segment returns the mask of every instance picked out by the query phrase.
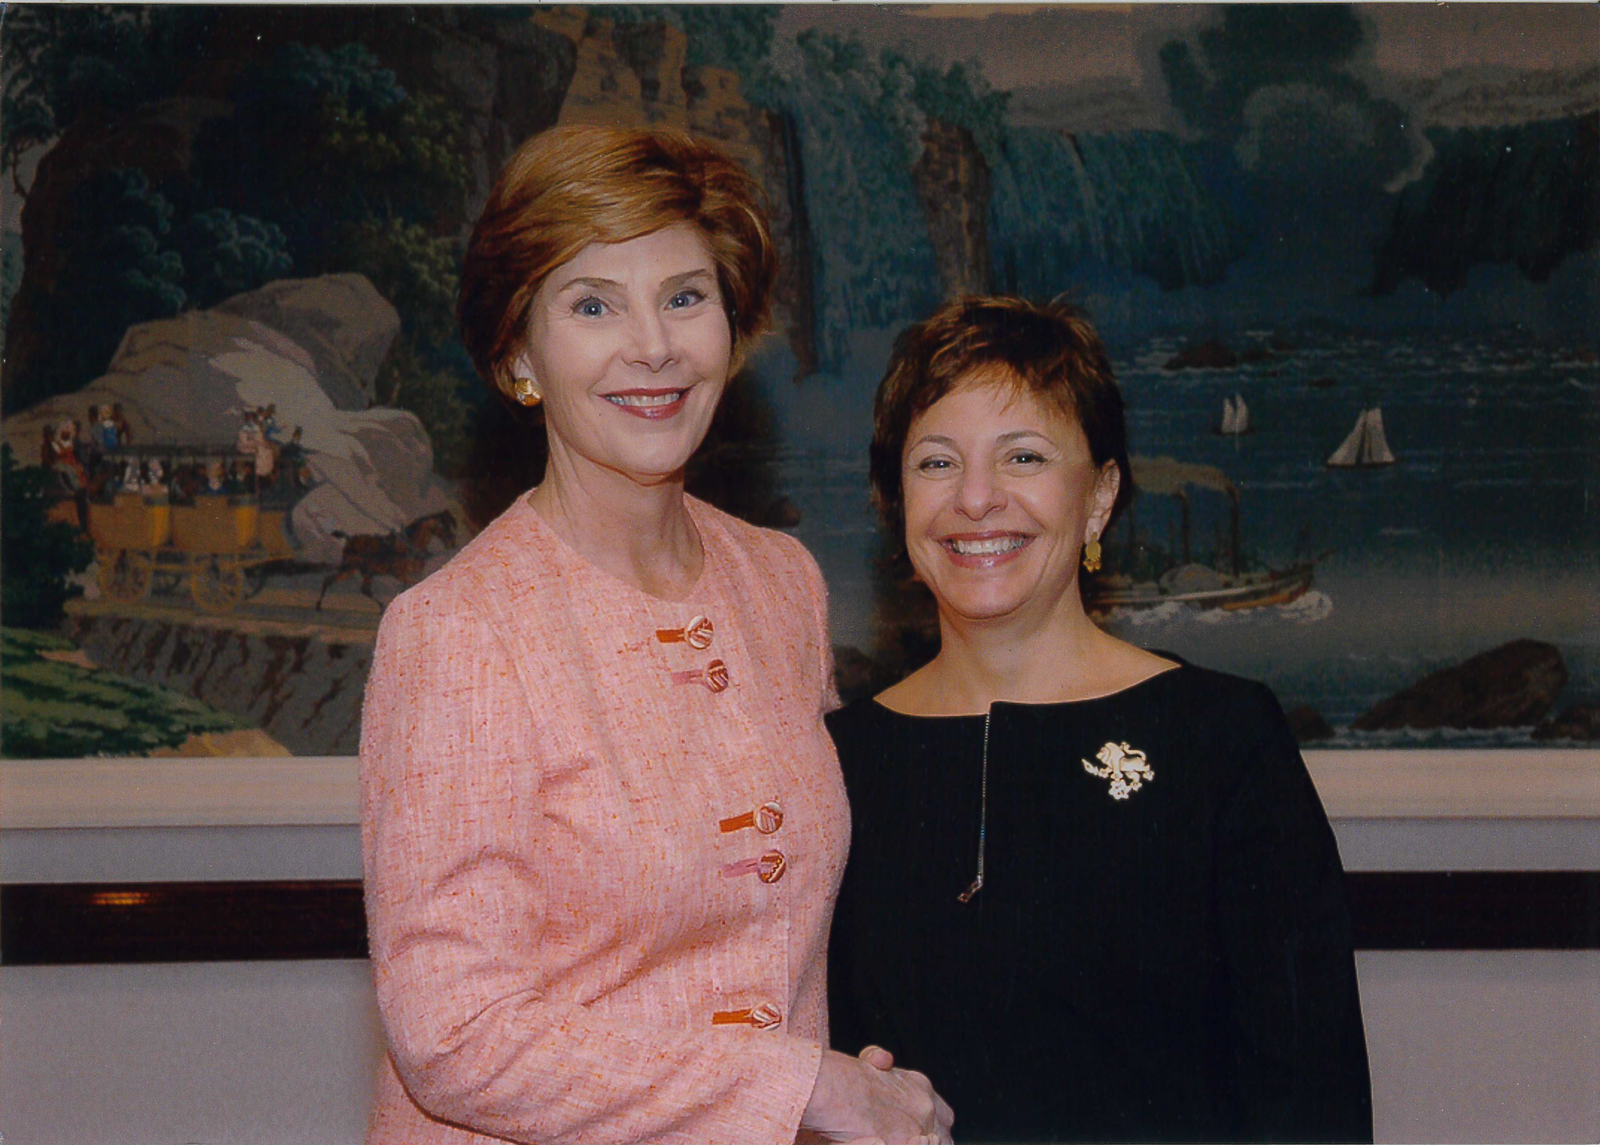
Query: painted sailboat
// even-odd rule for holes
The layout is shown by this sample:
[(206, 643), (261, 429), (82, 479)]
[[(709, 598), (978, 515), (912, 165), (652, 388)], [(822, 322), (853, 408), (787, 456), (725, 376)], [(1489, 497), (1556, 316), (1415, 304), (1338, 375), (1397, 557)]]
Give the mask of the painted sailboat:
[(1361, 411), (1351, 432), (1325, 462), (1328, 468), (1375, 468), (1394, 464), (1397, 459), (1387, 442), (1384, 430), (1381, 407), (1373, 406)]
[(1215, 432), (1224, 436), (1239, 436), (1251, 432), (1249, 409), (1242, 395), (1237, 393), (1231, 397), (1224, 397), (1223, 411)]

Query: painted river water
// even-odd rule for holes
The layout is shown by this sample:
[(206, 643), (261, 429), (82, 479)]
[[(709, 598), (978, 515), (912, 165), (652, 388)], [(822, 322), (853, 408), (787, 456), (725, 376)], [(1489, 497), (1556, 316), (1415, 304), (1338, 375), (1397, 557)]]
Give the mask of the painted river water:
[[(1239, 489), (1243, 550), (1262, 566), (1284, 567), (1305, 554), (1316, 558), (1314, 587), (1294, 603), (1231, 613), (1176, 605), (1112, 614), (1110, 628), (1138, 644), (1175, 651), (1196, 663), (1265, 679), (1288, 708), (1310, 703), (1339, 730), (1336, 745), (1525, 744), (1528, 733), (1354, 733), (1347, 724), (1374, 703), (1430, 672), (1510, 640), (1531, 637), (1559, 647), (1571, 678), (1559, 703), (1600, 700), (1600, 370), (1592, 354), (1507, 333), (1367, 336), (1322, 330), (1262, 331), (1227, 339), (1243, 363), (1229, 368), (1167, 369), (1187, 341), (1156, 336), (1121, 354), (1115, 364), (1129, 405), (1132, 451), (1216, 467)], [(784, 426), (778, 484), (804, 515), (796, 533), (816, 554), (831, 585), (835, 640), (866, 647), (872, 636), (872, 562), (881, 544), (867, 492), (865, 455), (874, 372), (763, 385)], [(1380, 406), (1395, 465), (1365, 470), (1331, 469), (1325, 463), (1369, 406)], [(1223, 499), (1209, 512), (1197, 497), (1193, 527), (1198, 559), (1206, 559), (1226, 525)], [(1251, 433), (1228, 438), (1215, 433), (1227, 397), (1242, 396), (1250, 411)], [(1159, 539), (1175, 534), (1158, 498), (1147, 497), (1138, 509), (1140, 530)], [(883, 340), (862, 339), (853, 360), (882, 363)]]

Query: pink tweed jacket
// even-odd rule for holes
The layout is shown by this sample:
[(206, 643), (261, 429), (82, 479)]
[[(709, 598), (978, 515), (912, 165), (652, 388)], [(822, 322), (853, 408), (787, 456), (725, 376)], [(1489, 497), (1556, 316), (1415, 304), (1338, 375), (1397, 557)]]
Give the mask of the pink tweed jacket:
[(378, 1000), (389, 1050), (369, 1128), (368, 1142), (455, 1145), (477, 1142), (788, 1142), (794, 1139), (827, 1043), (826, 938), (849, 839), (848, 807), (822, 714), (834, 705), (824, 586), (814, 562), (798, 542), (689, 501), (705, 550), (705, 571), (687, 600), (662, 602), (588, 565), (521, 499), (446, 566), (390, 604), (380, 630), (363, 713), (361, 787), (367, 914)]

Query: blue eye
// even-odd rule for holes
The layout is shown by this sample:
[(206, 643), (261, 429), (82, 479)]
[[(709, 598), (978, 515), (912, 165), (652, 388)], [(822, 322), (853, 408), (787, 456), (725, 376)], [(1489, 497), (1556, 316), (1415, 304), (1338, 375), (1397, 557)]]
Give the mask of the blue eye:
[(587, 297), (577, 301), (573, 307), (573, 312), (586, 317), (600, 317), (606, 312), (606, 305), (599, 299), (592, 297)]
[(676, 293), (669, 302), (669, 308), (685, 308), (703, 300), (705, 296), (701, 291), (694, 289), (685, 289)]

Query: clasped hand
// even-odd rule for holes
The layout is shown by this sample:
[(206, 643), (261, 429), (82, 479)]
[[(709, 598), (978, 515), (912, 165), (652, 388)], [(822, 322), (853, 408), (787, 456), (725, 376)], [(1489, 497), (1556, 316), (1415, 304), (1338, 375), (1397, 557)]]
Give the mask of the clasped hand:
[(809, 1105), (802, 1119), (802, 1127), (835, 1142), (870, 1145), (951, 1145), (952, 1109), (937, 1095), (927, 1077), (918, 1071), (894, 1068), (892, 1055), (881, 1047), (867, 1046), (856, 1058), (826, 1049)]

